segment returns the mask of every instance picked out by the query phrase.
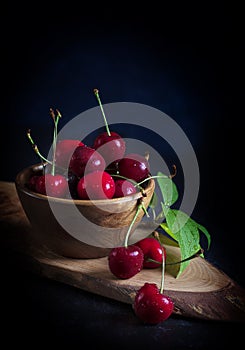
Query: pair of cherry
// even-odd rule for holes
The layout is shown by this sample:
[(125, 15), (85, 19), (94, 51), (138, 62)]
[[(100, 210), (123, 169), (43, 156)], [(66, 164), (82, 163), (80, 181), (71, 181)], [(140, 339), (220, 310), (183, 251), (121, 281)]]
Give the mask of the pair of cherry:
[[(166, 251), (158, 239), (151, 237), (147, 237), (132, 245), (120, 247), (116, 247), (111, 250), (108, 258), (109, 268), (113, 275), (120, 279), (127, 279), (132, 277), (139, 273), (144, 267), (149, 269), (163, 267), (166, 259)], [(159, 323), (167, 319), (173, 313), (174, 303), (168, 296), (163, 294), (163, 282), (160, 291), (156, 284), (146, 282), (137, 292), (134, 301), (133, 307), (136, 314), (144, 323), (155, 324)], [(162, 271), (162, 276), (164, 275), (164, 271)]]

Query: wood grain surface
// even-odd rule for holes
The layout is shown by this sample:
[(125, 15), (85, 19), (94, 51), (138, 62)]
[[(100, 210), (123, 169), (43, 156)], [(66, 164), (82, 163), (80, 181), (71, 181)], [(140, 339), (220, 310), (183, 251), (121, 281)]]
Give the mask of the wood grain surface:
[[(0, 182), (0, 212), (1, 246), (15, 256), (20, 267), (57, 281), (103, 296), (127, 303), (132, 303), (136, 292), (145, 282), (153, 282), (160, 286), (161, 278), (161, 269), (144, 269), (134, 277), (126, 280), (119, 280), (109, 272), (107, 257), (92, 259), (72, 259), (55, 254), (37, 241), (35, 234), (20, 204), (14, 183), (6, 182)], [(196, 257), (190, 263), (186, 270), (176, 279), (178, 265), (166, 265), (165, 286), (165, 293), (171, 297), (175, 304), (174, 313), (182, 316), (210, 320), (245, 322), (245, 296), (244, 289), (223, 272), (212, 265), (206, 260), (200, 257)], [(180, 252), (178, 247), (174, 245), (166, 237), (165, 244), (169, 261), (180, 260)]]

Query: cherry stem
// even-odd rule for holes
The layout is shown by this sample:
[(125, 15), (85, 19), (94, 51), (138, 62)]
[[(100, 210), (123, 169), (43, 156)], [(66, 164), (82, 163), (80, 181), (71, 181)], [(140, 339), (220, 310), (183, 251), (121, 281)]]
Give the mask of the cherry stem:
[(174, 173), (169, 175), (170, 176), (164, 175), (156, 175), (148, 177), (140, 182), (136, 183), (138, 184), (134, 186), (140, 185), (147, 181), (151, 179), (160, 178), (168, 178), (172, 179), (175, 175), (176, 177), (177, 169), (176, 171), (176, 167), (177, 166), (173, 165)]
[[(178, 261), (165, 263), (165, 265), (177, 265), (197, 257), (201, 256), (203, 253), (204, 252), (202, 248), (196, 253), (195, 253), (189, 257), (186, 258), (182, 260)], [(153, 259), (149, 258), (146, 260), (149, 262), (153, 262), (159, 264), (159, 265), (162, 264), (162, 263)]]
[(148, 213), (146, 208), (143, 202), (141, 203), (142, 205), (142, 209), (144, 210), (145, 214), (148, 218), (150, 217), (149, 213)]
[(169, 178), (168, 176), (162, 175), (164, 176), (158, 175), (155, 175), (148, 177), (143, 180), (142, 181), (137, 183), (136, 185), (135, 183), (135, 187), (138, 186), (139, 186), (148, 181), (151, 179), (160, 178)]
[(112, 136), (111, 135), (108, 124), (104, 111), (99, 95), (99, 91), (98, 89), (94, 89), (94, 93), (96, 97), (98, 102), (103, 116), (106, 129), (108, 136)]
[(57, 114), (55, 117), (55, 114), (52, 108), (50, 108), (50, 114), (54, 122), (53, 142), (53, 157), (51, 173), (53, 175), (55, 175), (55, 161), (56, 153), (57, 137), (58, 131), (57, 133), (59, 119), (61, 118), (61, 113), (56, 109)]
[[(162, 247), (162, 263), (159, 264), (162, 264), (162, 271), (161, 280), (160, 293), (162, 294), (164, 289), (165, 273), (165, 263), (164, 248)], [(154, 231), (154, 237), (157, 239), (161, 246), (162, 246), (161, 240), (160, 241), (159, 233), (156, 231)]]
[(131, 223), (129, 227), (126, 235), (125, 240), (124, 246), (127, 248), (128, 246), (128, 241), (130, 233), (137, 218), (141, 209), (143, 208), (143, 206), (142, 202), (138, 205), (137, 210)]
[(165, 275), (165, 260), (164, 255), (163, 253), (162, 264), (162, 271), (161, 280), (160, 293), (162, 294), (164, 289)]
[(138, 188), (142, 191), (144, 190), (142, 186), (141, 186), (134, 180), (118, 174), (111, 174), (112, 177), (116, 177), (126, 180), (130, 182), (135, 186), (133, 187), (140, 187)]
[(31, 136), (30, 129), (27, 132), (27, 136), (32, 145), (33, 149), (38, 156), (40, 157), (41, 161), (44, 161), (50, 164), (51, 164), (53, 163), (48, 160), (43, 156), (42, 155), (39, 150), (37, 146), (33, 140)]

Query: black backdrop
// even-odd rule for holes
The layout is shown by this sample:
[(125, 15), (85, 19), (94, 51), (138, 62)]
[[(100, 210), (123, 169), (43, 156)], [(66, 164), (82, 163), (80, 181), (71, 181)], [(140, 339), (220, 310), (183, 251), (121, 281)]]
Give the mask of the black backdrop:
[(59, 108), (63, 115), (62, 124), (81, 112), (98, 104), (92, 92), (95, 87), (100, 89), (102, 98), (105, 103), (125, 101), (143, 103), (159, 109), (171, 116), (182, 128), (190, 140), (196, 153), (199, 164), (201, 180), (198, 201), (192, 216), (209, 229), (212, 239), (211, 248), (206, 257), (242, 285), (244, 282), (242, 257), (244, 244), (242, 218), (240, 214), (238, 200), (242, 198), (242, 160), (239, 156), (239, 134), (242, 111), (241, 105), (242, 93), (242, 57), (241, 22), (239, 8), (204, 6), (187, 9), (174, 8), (170, 11), (167, 7), (157, 8), (137, 8), (117, 6), (99, 6), (95, 3), (90, 7), (42, 7), (38, 5), (33, 8), (13, 5), (1, 14), (8, 19), (3, 28), (2, 79), (3, 97), (1, 125), (1, 180), (13, 181), (18, 171), (37, 161), (25, 136), (26, 129), (31, 128), (44, 154), (50, 148), (50, 124), (48, 114), (49, 107)]

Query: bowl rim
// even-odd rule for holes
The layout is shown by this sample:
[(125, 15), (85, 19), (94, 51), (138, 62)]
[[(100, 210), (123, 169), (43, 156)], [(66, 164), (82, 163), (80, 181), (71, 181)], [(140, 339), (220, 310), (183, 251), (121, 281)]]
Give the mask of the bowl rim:
[[(15, 180), (15, 185), (18, 190), (28, 195), (29, 197), (33, 197), (42, 200), (62, 203), (67, 204), (72, 203), (76, 205), (90, 206), (95, 204), (102, 205), (106, 205), (116, 203), (123, 203), (132, 201), (137, 200), (145, 196), (144, 195), (141, 190), (133, 195), (129, 195), (122, 197), (108, 199), (86, 200), (81, 199), (63, 198), (53, 197), (37, 193), (29, 189), (23, 181), (21, 181), (21, 176), (26, 173), (30, 171), (37, 171), (42, 170), (43, 164), (39, 162), (38, 164), (34, 164), (24, 168), (17, 173)], [(150, 178), (147, 186), (144, 190), (146, 193), (153, 188), (153, 193), (154, 191), (155, 183), (154, 179)]]

